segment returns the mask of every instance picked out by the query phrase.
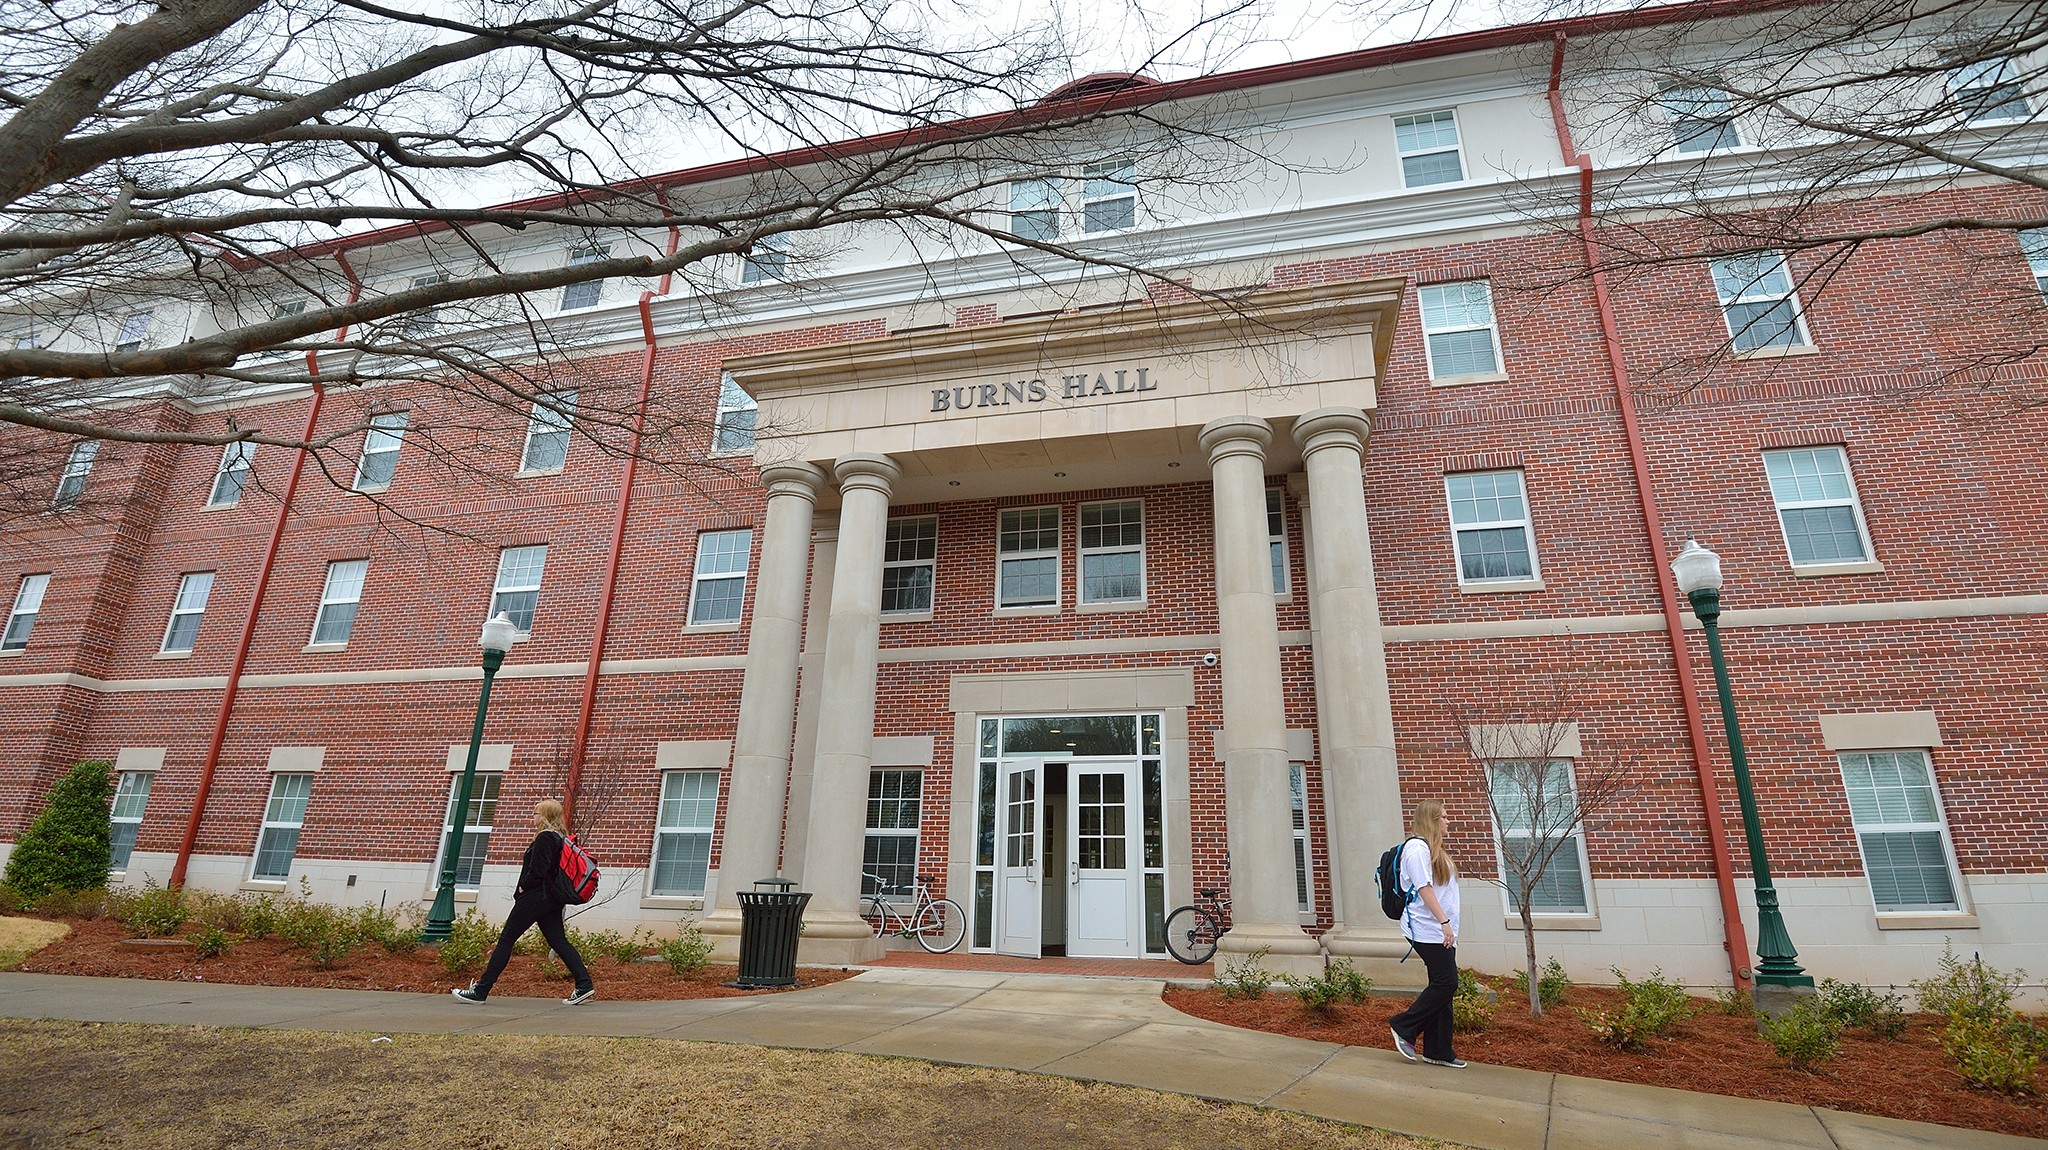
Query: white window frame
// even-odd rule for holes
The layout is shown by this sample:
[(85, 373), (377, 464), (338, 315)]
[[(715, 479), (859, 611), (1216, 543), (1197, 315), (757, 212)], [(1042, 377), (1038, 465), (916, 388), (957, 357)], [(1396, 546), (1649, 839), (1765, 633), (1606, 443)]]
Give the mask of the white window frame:
[(2018, 239), (2021, 249), (2037, 288), (2044, 296), (2048, 298), (2048, 228), (2038, 228), (2018, 232)]
[[(715, 825), (719, 794), (719, 770), (694, 768), (663, 772), (657, 807), (657, 823), (654, 848), (648, 872), (649, 895), (656, 897), (702, 897), (707, 894), (710, 845)], [(704, 872), (695, 889), (683, 887), (662, 887), (664, 850), (671, 842), (700, 841)], [(695, 793), (670, 796), (671, 784), (695, 784)], [(702, 822), (682, 822), (680, 816), (690, 810), (703, 811)], [(709, 786), (708, 797), (701, 791), (706, 782)], [(685, 858), (685, 865), (694, 865), (694, 861)], [(670, 821), (673, 812), (678, 821)]]
[(2023, 83), (2014, 73), (2014, 61), (2008, 57), (1972, 61), (1956, 65), (1950, 72), (1947, 86), (1951, 101), (1961, 112), (1967, 124), (2014, 122), (2027, 119), (2032, 111)]
[(1273, 579), (1275, 596), (1285, 596), (1291, 593), (1291, 571), (1287, 537), (1284, 492), (1280, 487), (1267, 487), (1265, 496), (1269, 547), (1269, 569)]
[[(374, 415), (369, 422), (352, 487), (356, 492), (376, 492), (388, 490), (395, 478), (398, 458), (404, 435), (409, 423), (409, 412), (392, 412)], [(367, 482), (372, 456), (392, 455), (389, 474), (380, 481)]]
[[(936, 563), (937, 515), (894, 518), (889, 520), (886, 528), (883, 579), (885, 600), (882, 612), (884, 617), (912, 615), (928, 617), (936, 607)], [(928, 572), (923, 584), (927, 599), (922, 606), (889, 608), (886, 601), (891, 574), (919, 570)]]
[(0, 630), (0, 651), (18, 651), (26, 648), (46, 594), (50, 573), (35, 573), (22, 576), (12, 608), (8, 616), (4, 630)]
[[(909, 841), (909, 878), (914, 880), (917, 874), (920, 845), (919, 837), (923, 810), (923, 769), (891, 767), (871, 769), (867, 795), (862, 863), (862, 895), (879, 893), (866, 877), (871, 873), (886, 878), (877, 871), (876, 848), (883, 840)], [(912, 818), (907, 828), (884, 817), (893, 809), (899, 812), (907, 804)], [(882, 889), (890, 893), (908, 894), (912, 889), (909, 881), (898, 884), (883, 884)], [(905, 795), (903, 785), (906, 780), (914, 780), (912, 794)], [(890, 793), (892, 782), (897, 789)]]
[(744, 389), (730, 372), (721, 372), (718, 403), (715, 413), (712, 437), (712, 455), (717, 456), (750, 454), (754, 450), (758, 416), (758, 403)]
[[(1063, 559), (1061, 509), (1056, 505), (1040, 505), (1029, 507), (1001, 509), (998, 514), (997, 547), (995, 582), (995, 602), (998, 609), (1014, 609), (1030, 611), (1057, 610), (1063, 602)], [(1010, 563), (1040, 561), (1048, 558), (1052, 560), (1051, 599), (1012, 603), (1006, 599), (1003, 588), (1005, 567)], [(1027, 514), (1042, 514), (1050, 512), (1054, 544), (1049, 548), (1005, 550), (1004, 536), (1007, 532), (1003, 524), (1012, 517)], [(1045, 528), (1042, 524), (1033, 531), (1042, 532)]]
[[(1144, 604), (1148, 589), (1145, 538), (1147, 524), (1143, 499), (1117, 499), (1083, 502), (1077, 511), (1078, 576), (1077, 581), (1077, 603), (1083, 606), (1115, 604)], [(1097, 598), (1088, 594), (1090, 559), (1135, 554), (1137, 561), (1137, 587), (1134, 595)], [(1086, 541), (1091, 526), (1086, 521), (1091, 510), (1136, 507), (1138, 542), (1134, 545), (1120, 541), (1113, 545), (1088, 545)], [(1103, 530), (1104, 524), (1095, 524), (1095, 530)], [(1118, 527), (1128, 527), (1128, 523), (1120, 521)]]
[[(521, 457), (521, 475), (557, 474), (565, 469), (579, 391), (569, 390), (547, 394), (537, 399), (532, 405)], [(555, 462), (536, 465), (536, 444), (546, 448), (559, 443), (559, 457)]]
[[(1788, 261), (1781, 252), (1770, 252), (1710, 261), (1710, 275), (1734, 352), (1768, 354), (1813, 346)], [(1788, 343), (1771, 333), (1760, 340), (1755, 334), (1759, 329), (1759, 321), (1782, 305), (1789, 306), (1792, 323), (1784, 330), (1792, 337)], [(1765, 309), (1738, 322), (1731, 309), (1760, 307)], [(1783, 291), (1775, 290), (1774, 279), (1782, 277)]]
[[(502, 548), (487, 618), (494, 618), (502, 612), (513, 622), (518, 635), (522, 637), (529, 635), (537, 617), (538, 597), (544, 579), (547, 544)], [(507, 596), (532, 595), (531, 606), (521, 609), (507, 603)], [(529, 558), (538, 552), (537, 562), (528, 563)], [(530, 582), (523, 577), (530, 566)], [(525, 615), (523, 626), (520, 616)]]
[(117, 332), (114, 349), (118, 353), (134, 352), (141, 349), (148, 339), (153, 312), (150, 308), (125, 315)]
[[(1403, 187), (1411, 189), (1461, 183), (1469, 176), (1462, 154), (1462, 133), (1455, 108), (1444, 108), (1401, 115), (1393, 118), (1397, 157), (1401, 170)], [(1418, 183), (1412, 179), (1408, 161), (1437, 157), (1449, 153), (1453, 158), (1457, 173), (1454, 179), (1429, 179)], [(1406, 147), (1401, 144), (1403, 127), (1420, 128), (1426, 123), (1434, 130), (1448, 123), (1452, 137), (1451, 146), (1445, 147), (1439, 139), (1422, 146)]]
[[(1137, 226), (1139, 207), (1135, 159), (1127, 155), (1105, 158), (1085, 165), (1080, 172), (1080, 217), (1083, 234), (1104, 234), (1130, 230)], [(1118, 216), (1129, 216), (1116, 222), (1097, 219), (1097, 207), (1110, 211), (1112, 206), (1126, 203), (1128, 208), (1116, 209)]]
[(83, 494), (99, 448), (98, 440), (81, 440), (73, 445), (61, 474), (53, 500), (53, 508), (60, 511), (74, 508)]
[[(750, 527), (701, 532), (697, 538), (687, 622), (687, 626), (737, 626), (745, 616), (747, 581), (752, 549), (753, 532)], [(704, 598), (708, 588), (715, 584), (735, 583), (739, 586), (735, 609), (729, 618), (706, 618), (704, 614)], [(730, 544), (736, 539), (739, 545), (736, 551)], [(715, 565), (707, 570), (707, 562)], [(731, 565), (736, 558), (737, 568)]]
[[(1771, 493), (1788, 560), (1795, 569), (1827, 568), (1875, 562), (1874, 551), (1845, 447), (1840, 444), (1767, 450), (1761, 456), (1767, 486)], [(1797, 558), (1792, 533), (1786, 523), (1787, 512), (1820, 510), (1847, 507), (1853, 519), (1862, 555), (1854, 558), (1810, 558), (1804, 561)], [(1781, 460), (1789, 473), (1785, 478), (1803, 487), (1818, 485), (1823, 489), (1811, 498), (1802, 498), (1797, 491), (1790, 492), (1791, 498), (1781, 496), (1780, 476), (1773, 474), (1773, 460)], [(1829, 463), (1839, 464), (1838, 474), (1847, 490), (1845, 494), (1827, 494), (1828, 479), (1838, 473), (1828, 467)], [(1814, 465), (1811, 469), (1801, 470), (1801, 458), (1811, 458)]]
[(153, 784), (154, 773), (149, 771), (122, 771), (112, 800), (110, 812), (110, 874), (121, 874), (127, 871)]
[[(367, 575), (367, 559), (333, 561), (328, 562), (322, 592), (308, 646), (347, 646), (357, 614)], [(345, 605), (348, 609), (348, 618), (339, 638), (322, 638), (322, 627), (329, 621), (331, 612), (337, 612)], [(337, 576), (353, 579), (352, 591), (346, 581), (337, 589)]]
[[(597, 279), (564, 285), (558, 306), (558, 311), (565, 312), (595, 307), (602, 302), (606, 279)], [(565, 260), (564, 267), (573, 267), (601, 261), (610, 258), (610, 244), (589, 244), (571, 248)]]
[(1063, 196), (1060, 177), (1029, 177), (1013, 180), (1007, 185), (1008, 205), (1008, 233), (1021, 239), (1042, 242), (1056, 241), (1062, 233)]
[[(481, 822), (466, 822), (457, 845), (455, 887), (458, 892), (476, 893), (479, 889), (494, 826), (495, 814), (502, 788), (503, 773), (478, 771), (475, 776), (469, 812), (465, 814), (465, 819), (477, 814), (485, 816)], [(437, 883), (442, 872), (461, 785), (461, 773), (453, 773), (431, 877)], [(461, 863), (472, 853), (468, 850), (470, 837), (479, 835), (483, 837), (475, 856), (476, 881), (464, 882)]]
[(252, 471), (256, 444), (247, 440), (239, 440), (225, 445), (207, 501), (207, 507), (231, 507), (238, 504), (241, 494)]
[(763, 237), (756, 241), (752, 251), (742, 256), (739, 281), (745, 286), (771, 282), (787, 282), (790, 258), (789, 241), (785, 235), (778, 234)]
[[(275, 774), (263, 814), (255, 849), (251, 858), (249, 880), (253, 882), (285, 882), (289, 880), (291, 864), (295, 861), (298, 837), (303, 828), (305, 811), (310, 802), (310, 791), (315, 775), (305, 772), (281, 772)], [(281, 835), (287, 832), (291, 835), (291, 850), (286, 855), (282, 874), (267, 874), (257, 871), (264, 857), (266, 846), (273, 834)], [(302, 793), (293, 794), (281, 793), (288, 788)], [(296, 813), (290, 809), (293, 803), (297, 804)], [(297, 818), (286, 817), (295, 813)]]
[(1297, 913), (1303, 923), (1313, 923), (1315, 911), (1315, 876), (1308, 825), (1305, 774), (1305, 764), (1297, 761), (1289, 761), (1290, 800), (1292, 812), (1292, 836), (1295, 852), (1295, 877), (1297, 889)]
[[(1526, 476), (1519, 467), (1479, 471), (1448, 472), (1445, 477), (1446, 507), (1452, 536), (1454, 561), (1459, 585), (1463, 587), (1521, 586), (1541, 581), (1541, 569), (1533, 528), (1533, 514), (1528, 495)], [(1483, 573), (1477, 577), (1467, 577), (1463, 536), (1469, 533), (1520, 529), (1529, 562), (1529, 573), (1486, 577)], [(1457, 480), (1502, 475), (1514, 475), (1522, 514), (1514, 518), (1475, 519), (1459, 523), (1457, 506), (1460, 501), (1455, 486)], [(1475, 515), (1479, 509), (1476, 505), (1481, 499), (1500, 499), (1497, 483), (1491, 496), (1472, 496)]]
[(1664, 112), (1674, 137), (1674, 150), (1681, 155), (1707, 153), (1741, 147), (1743, 142), (1731, 99), (1725, 90), (1709, 85), (1673, 85), (1660, 91), (1657, 102)]
[[(194, 649), (216, 573), (209, 571), (182, 574), (159, 652), (168, 654), (189, 653)], [(193, 618), (190, 634), (185, 637), (185, 646), (172, 647), (181, 621), (187, 617)]]
[[(441, 326), (440, 305), (436, 304), (396, 317), (395, 328), (400, 334), (418, 334), (432, 331)], [(411, 277), (407, 291), (450, 282), (452, 278), (446, 271)]]
[[(1931, 756), (1925, 748), (1895, 748), (1836, 752), (1837, 766), (1842, 778), (1845, 798), (1851, 807), (1852, 832), (1855, 836), (1874, 910), (1881, 915), (1904, 914), (1944, 914), (1967, 913), (1962, 875), (1956, 857), (1937, 778), (1933, 770)], [(1864, 840), (1866, 834), (1921, 834), (1938, 833), (1953, 900), (1946, 904), (1877, 904), (1877, 887), (1872, 883), (1870, 858)], [(1935, 817), (1933, 821), (1913, 820), (1864, 824), (1856, 819), (1854, 802), (1850, 795), (1848, 775), (1852, 758), (1870, 759), (1875, 756), (1916, 757), (1925, 775)]]
[[(1532, 917), (1585, 917), (1597, 913), (1583, 823), (1575, 825), (1568, 831), (1573, 843), (1555, 855), (1538, 888), (1556, 878), (1556, 860), (1567, 848), (1575, 853), (1578, 866), (1580, 905), (1574, 907), (1532, 906)], [(1520, 913), (1515, 901), (1515, 892), (1509, 888), (1506, 880), (1510, 872), (1505, 860), (1506, 843), (1510, 838), (1533, 839), (1536, 832), (1530, 827), (1508, 827), (1497, 821), (1499, 802), (1489, 801), (1490, 818), (1494, 826), (1493, 844), (1498, 875), (1502, 877), (1503, 908), (1506, 916), (1518, 918)], [(1567, 796), (1575, 796), (1575, 761), (1569, 757), (1553, 756), (1548, 759), (1550, 766), (1562, 768)], [(1497, 783), (1499, 770), (1512, 769), (1509, 764), (1533, 760), (1504, 759), (1487, 762), (1486, 777), (1490, 796)]]
[[(1428, 370), (1432, 381), (1489, 378), (1504, 375), (1504, 361), (1489, 283), (1483, 279), (1424, 285), (1417, 290), (1418, 305), (1421, 313)], [(1438, 337), (1460, 336), (1483, 331), (1486, 335), (1492, 366), (1482, 371), (1449, 371), (1439, 366)], [(1475, 290), (1485, 311), (1485, 320), (1476, 322), (1470, 318)], [(1463, 320), (1448, 320), (1443, 312), (1453, 308), (1461, 309), (1467, 314)]]

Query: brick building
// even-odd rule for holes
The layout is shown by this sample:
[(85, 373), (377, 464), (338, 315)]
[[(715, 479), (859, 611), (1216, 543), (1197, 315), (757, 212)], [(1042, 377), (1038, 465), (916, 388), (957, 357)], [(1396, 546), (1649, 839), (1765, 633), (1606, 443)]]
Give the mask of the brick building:
[[(1218, 183), (1219, 203), (1148, 199), (1141, 163), (1095, 148), (1067, 182), (1030, 181), (990, 208), (1015, 226), (1166, 254), (1194, 287), (1253, 285), (1230, 303), (1111, 274), (921, 258), (944, 297), (907, 286), (903, 253), (854, 237), (786, 282), (767, 256), (729, 269), (735, 318), (709, 333), (663, 298), (614, 282), (549, 305), (584, 324), (567, 391), (639, 386), (700, 414), (696, 471), (632, 473), (618, 429), (578, 433), (545, 404), (478, 424), (441, 419), (435, 388), (257, 389), (199, 402), (172, 393), (133, 414), (161, 429), (371, 424), (348, 475), (295, 478), (293, 453), (107, 441), (78, 447), (51, 485), (61, 514), (0, 541), (0, 835), (19, 833), (57, 773), (83, 757), (117, 764), (117, 877), (392, 903), (428, 898), (478, 691), (477, 624), (504, 609), (523, 631), (494, 690), (459, 885), (490, 912), (503, 910), (532, 802), (576, 782), (582, 829), (608, 880), (585, 921), (623, 927), (696, 918), (729, 948), (735, 891), (779, 870), (813, 892), (805, 957), (857, 961), (882, 948), (856, 910), (865, 879), (929, 874), (970, 912), (969, 947), (1012, 954), (1161, 955), (1160, 918), (1201, 886), (1233, 889), (1238, 950), (1269, 946), (1276, 968), (1393, 960), (1404, 948), (1377, 909), (1370, 868), (1419, 797), (1446, 800), (1453, 853), (1473, 880), (1501, 871), (1475, 731), (1554, 723), (1553, 759), (1630, 770), (1632, 794), (1573, 838), (1535, 900), (1542, 949), (1588, 980), (1615, 964), (1720, 986), (1748, 962), (1749, 869), (1706, 651), (1666, 566), (1689, 534), (1725, 558), (1725, 639), (1778, 892), (1809, 972), (1882, 984), (1925, 976), (1946, 942), (2007, 965), (2048, 968), (2048, 622), (2026, 539), (2048, 500), (2040, 408), (2003, 408), (1946, 382), (1990, 349), (2035, 347), (2048, 313), (2012, 234), (1875, 243), (1815, 286), (1816, 254), (1659, 264), (1594, 279), (1571, 221), (1581, 171), (1696, 167), (1699, 125), (1685, 118), (1571, 135), (1570, 47), (1599, 26), (1535, 25), (1164, 86), (1166, 104), (1214, 97), (1273, 134), (1271, 154)], [(1958, 181), (1843, 200), (1839, 219), (2039, 215), (2038, 194)], [(1501, 890), (1467, 883), (1465, 962), (1489, 970), (1519, 962), (1518, 921)], [(371, 235), (345, 245), (366, 278), (403, 279), (430, 257), (430, 241)], [(506, 235), (508, 259), (575, 259), (570, 239)], [(1997, 379), (2039, 389), (2039, 357), (2013, 356)], [(158, 313), (153, 331), (206, 322)]]

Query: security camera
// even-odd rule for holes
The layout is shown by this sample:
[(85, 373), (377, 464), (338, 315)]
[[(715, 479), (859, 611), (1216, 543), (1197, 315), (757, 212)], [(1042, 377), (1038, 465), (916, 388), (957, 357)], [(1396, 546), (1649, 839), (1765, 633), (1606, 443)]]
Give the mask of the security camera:
[(1208, 652), (1201, 656), (1200, 661), (1203, 666), (1212, 668), (1218, 665), (1220, 661), (1220, 656), (1214, 652)]

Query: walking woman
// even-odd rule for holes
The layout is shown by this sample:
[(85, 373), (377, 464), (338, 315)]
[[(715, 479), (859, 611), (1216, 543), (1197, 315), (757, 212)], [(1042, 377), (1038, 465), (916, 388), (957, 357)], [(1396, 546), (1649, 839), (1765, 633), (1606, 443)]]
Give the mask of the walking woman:
[(563, 915), (565, 903), (554, 891), (552, 880), (559, 867), (562, 847), (567, 831), (562, 804), (550, 798), (535, 805), (537, 837), (526, 850), (512, 908), (484, 972), (471, 987), (452, 990), (453, 995), (464, 1002), (483, 1003), (513, 954), (514, 945), (527, 929), (537, 925), (552, 951), (566, 966), (574, 978), (574, 992), (563, 1002), (573, 1006), (589, 1000), (595, 993), (592, 979), (578, 952), (566, 938)]
[(1413, 894), (1402, 917), (1400, 927), (1427, 968), (1427, 987), (1408, 1008), (1390, 1019), (1395, 1048), (1405, 1059), (1456, 1068), (1468, 1065), (1453, 1052), (1453, 1002), (1457, 989), (1456, 943), (1460, 921), (1460, 898), (1455, 866), (1444, 846), (1445, 810), (1441, 803), (1430, 799), (1417, 804), (1399, 860), (1400, 888)]

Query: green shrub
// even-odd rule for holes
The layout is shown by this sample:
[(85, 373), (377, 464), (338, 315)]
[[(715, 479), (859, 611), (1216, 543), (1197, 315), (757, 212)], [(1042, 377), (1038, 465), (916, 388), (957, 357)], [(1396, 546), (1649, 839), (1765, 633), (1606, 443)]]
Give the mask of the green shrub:
[(1631, 980), (1624, 971), (1617, 967), (1612, 969), (1624, 998), (1621, 1011), (1578, 1010), (1601, 1043), (1626, 1051), (1639, 1051), (1647, 1045), (1648, 1040), (1698, 1011), (1681, 983), (1663, 978), (1660, 968), (1641, 981)]
[(241, 931), (247, 938), (264, 939), (278, 935), (287, 916), (288, 904), (268, 893), (241, 896), (235, 900)]
[(1944, 1016), (1952, 1024), (1961, 1018), (2000, 1019), (2012, 1013), (2012, 1004), (2025, 978), (2023, 969), (2008, 973), (1984, 964), (1978, 954), (1965, 964), (1946, 943), (1939, 964), (1939, 975), (1913, 984), (1921, 1009)]
[(685, 922), (681, 926), (677, 937), (660, 942), (656, 950), (658, 957), (677, 977), (685, 977), (702, 969), (707, 963), (712, 946), (695, 923)]
[(320, 904), (301, 901), (290, 910), (279, 930), (279, 937), (290, 946), (304, 952), (314, 966), (324, 969), (337, 965), (368, 938), (363, 916), (359, 912), (340, 910)]
[(440, 944), (437, 959), (443, 969), (452, 974), (480, 972), (496, 942), (498, 931), (476, 908), (470, 907), (452, 922), (449, 937)]
[(1326, 967), (1323, 978), (1333, 986), (1344, 1001), (1355, 1005), (1365, 1003), (1371, 995), (1372, 982), (1358, 971), (1348, 958), (1339, 958)]
[(1225, 999), (1239, 998), (1255, 1000), (1263, 996), (1276, 980), (1276, 976), (1261, 965), (1270, 952), (1270, 947), (1262, 947), (1246, 954), (1236, 963), (1225, 962), (1213, 981), (1215, 987)]
[(34, 914), (50, 917), (92, 920), (118, 915), (128, 898), (125, 892), (110, 891), (104, 886), (75, 891), (51, 891), (31, 901), (27, 908)]
[(221, 957), (227, 954), (238, 940), (233, 934), (214, 926), (203, 926), (192, 934), (191, 941), (196, 954), (201, 960)]
[(1780, 1056), (1788, 1059), (1793, 1069), (1810, 1072), (1817, 1064), (1837, 1055), (1841, 1035), (1845, 1025), (1835, 1006), (1821, 995), (1800, 998), (1791, 1010), (1775, 1018), (1763, 1018), (1760, 1029), (1763, 1035)]
[(1468, 969), (1459, 969), (1458, 974), (1458, 988), (1452, 1001), (1454, 1031), (1478, 1031), (1490, 1028), (1496, 1004), (1494, 997), (1474, 972)]
[[(1538, 976), (1537, 982), (1538, 1000), (1543, 1008), (1552, 1008), (1564, 1005), (1571, 984), (1559, 960), (1554, 956), (1546, 961)], [(1526, 970), (1517, 970), (1513, 977), (1518, 996), (1526, 1002), (1528, 995), (1528, 974)]]
[(1817, 997), (1821, 1006), (1844, 1028), (1866, 1027), (1874, 1036), (1893, 1041), (1903, 1035), (1908, 1023), (1901, 998), (1895, 994), (1882, 994), (1869, 988), (1828, 978), (1822, 980)]
[(602, 930), (580, 931), (572, 927), (565, 931), (569, 942), (588, 961), (598, 957), (607, 957), (623, 963), (636, 961), (644, 951), (638, 933), (631, 937), (615, 930)]
[(513, 953), (522, 956), (540, 958), (544, 957), (551, 951), (544, 937), (539, 931), (528, 929), (515, 941)]
[(146, 881), (143, 891), (130, 895), (120, 913), (120, 918), (131, 930), (144, 937), (166, 937), (178, 934), (189, 917), (182, 889), (157, 886), (153, 879)]
[(1749, 991), (1736, 987), (1732, 987), (1725, 990), (1717, 991), (1715, 995), (1716, 1008), (1724, 1015), (1740, 1017), (1751, 1017), (1755, 1015), (1754, 1001)]
[(112, 780), (110, 763), (94, 760), (78, 763), (52, 786), (48, 805), (21, 834), (4, 868), (4, 881), (24, 899), (34, 900), (53, 891), (76, 891), (105, 886), (110, 867)]
[(0, 882), (0, 915), (11, 915), (27, 909), (30, 900), (10, 884)]
[(386, 915), (380, 911), (375, 932), (370, 937), (388, 952), (394, 954), (409, 954), (415, 952), (422, 943), (421, 934), (422, 924), (419, 920), (417, 904), (408, 903), (398, 910)]
[(1943, 1046), (1965, 1079), (1973, 1085), (2013, 1096), (2035, 1094), (2035, 1076), (2042, 1054), (2048, 1050), (2048, 1034), (2025, 1018), (2009, 1012), (2000, 1018), (1966, 1014), (1953, 1018), (1943, 1036)]

